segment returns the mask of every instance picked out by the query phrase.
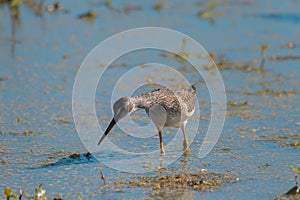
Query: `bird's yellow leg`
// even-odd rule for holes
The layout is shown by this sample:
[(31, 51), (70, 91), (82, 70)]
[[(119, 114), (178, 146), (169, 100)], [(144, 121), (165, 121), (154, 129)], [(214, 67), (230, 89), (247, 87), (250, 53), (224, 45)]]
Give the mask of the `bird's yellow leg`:
[(164, 147), (162, 139), (162, 132), (163, 131), (159, 130), (159, 134), (160, 144), (161, 154), (165, 155), (163, 154), (165, 154)]
[(184, 150), (187, 150), (188, 148), (188, 141), (185, 130), (185, 126), (183, 126), (181, 127), (183, 134), (184, 138), (183, 142), (183, 146)]

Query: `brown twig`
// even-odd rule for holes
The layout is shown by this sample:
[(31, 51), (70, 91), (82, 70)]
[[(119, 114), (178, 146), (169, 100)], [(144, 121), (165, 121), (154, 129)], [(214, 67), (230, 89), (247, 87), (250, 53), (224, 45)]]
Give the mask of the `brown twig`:
[(104, 185), (106, 185), (106, 182), (105, 177), (102, 171), (100, 170), (101, 179), (103, 180)]

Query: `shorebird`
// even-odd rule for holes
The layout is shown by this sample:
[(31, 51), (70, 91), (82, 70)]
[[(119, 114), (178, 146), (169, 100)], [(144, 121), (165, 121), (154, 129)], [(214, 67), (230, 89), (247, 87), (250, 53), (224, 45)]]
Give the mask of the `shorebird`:
[(102, 142), (106, 135), (108, 135), (111, 130), (118, 121), (123, 118), (127, 115), (135, 111), (140, 109), (144, 109), (149, 117), (153, 122), (157, 128), (159, 136), (161, 154), (165, 154), (164, 147), (162, 137), (162, 129), (165, 127), (172, 127), (181, 128), (184, 137), (183, 146), (185, 151), (188, 147), (188, 141), (185, 130), (185, 127), (188, 120), (194, 113), (195, 109), (196, 95), (196, 90), (195, 85), (188, 86), (190, 87), (180, 89), (168, 88), (160, 88), (147, 93), (142, 94), (137, 96), (125, 97), (120, 98), (114, 103), (113, 108), (114, 112), (114, 116), (100, 140), (99, 139), (98, 146)]

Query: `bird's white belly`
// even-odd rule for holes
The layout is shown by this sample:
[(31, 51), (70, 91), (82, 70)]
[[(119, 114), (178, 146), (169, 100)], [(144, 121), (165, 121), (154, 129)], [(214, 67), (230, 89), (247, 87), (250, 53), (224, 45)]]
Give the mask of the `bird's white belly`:
[(166, 122), (165, 123), (164, 127), (181, 127), (183, 123), (181, 122), (183, 122), (180, 117), (179, 119), (176, 118), (167, 118)]
[(186, 112), (188, 113), (177, 116), (174, 117), (168, 116), (167, 117), (164, 127), (182, 127), (183, 124), (187, 122), (186, 121), (194, 114), (195, 109), (194, 109), (190, 112)]

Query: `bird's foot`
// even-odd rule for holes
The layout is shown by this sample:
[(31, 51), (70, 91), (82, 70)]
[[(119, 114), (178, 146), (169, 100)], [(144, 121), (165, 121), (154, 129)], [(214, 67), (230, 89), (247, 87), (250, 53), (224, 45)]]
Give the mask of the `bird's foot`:
[(188, 150), (188, 141), (184, 140), (183, 145), (183, 150)]
[(188, 148), (184, 148), (186, 149), (183, 149), (184, 153), (186, 153), (186, 154), (192, 151)]
[(161, 145), (161, 155), (165, 155), (165, 152), (164, 147), (165, 146)]
[(185, 159), (185, 160), (187, 163), (188, 155), (190, 152), (190, 150), (189, 149), (185, 149), (183, 153), (183, 155)]
[(165, 155), (165, 151), (164, 144), (162, 143), (160, 143), (160, 153), (161, 155)]

